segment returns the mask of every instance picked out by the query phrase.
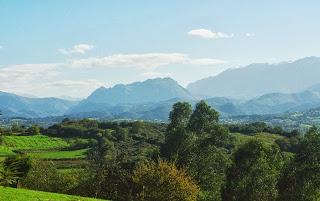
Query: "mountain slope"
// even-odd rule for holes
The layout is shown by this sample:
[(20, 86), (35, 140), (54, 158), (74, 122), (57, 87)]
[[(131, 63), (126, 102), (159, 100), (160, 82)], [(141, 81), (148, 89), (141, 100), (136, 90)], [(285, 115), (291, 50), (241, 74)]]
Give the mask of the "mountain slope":
[(184, 88), (181, 86), (174, 80), (170, 78), (158, 78), (154, 79), (150, 79), (143, 82), (137, 82), (130, 84), (126, 85), (120, 84), (115, 86), (111, 88), (106, 88), (102, 87), (93, 92), (88, 98), (80, 102), (80, 104), (70, 110), (69, 113), (76, 113), (99, 112), (118, 113), (125, 112), (129, 112), (129, 110), (140, 110), (144, 108), (143, 104), (152, 104), (169, 100), (171, 99), (192, 100), (194, 99), (192, 95)]
[(136, 82), (128, 85), (118, 84), (111, 88), (106, 88), (102, 87), (93, 92), (85, 101), (88, 102), (103, 103), (107, 103), (111, 105), (114, 105), (126, 103), (136, 103), (157, 102), (167, 100), (174, 98), (179, 98), (188, 100), (194, 98), (186, 89), (181, 86), (174, 80), (170, 78), (157, 78), (155, 79), (149, 79), (143, 82)]
[(198, 97), (224, 97), (245, 99), (249, 99), (269, 93), (295, 93), (303, 90), (315, 84), (319, 83), (320, 67), (320, 58), (316, 57), (309, 57), (307, 58), (301, 59), (294, 62), (287, 62), (276, 64), (252, 64), (245, 67), (227, 70), (216, 76), (203, 79), (190, 84), (187, 88), (192, 94)]
[(55, 98), (28, 98), (9, 93), (4, 92), (0, 92), (0, 109), (5, 117), (15, 117), (13, 116), (22, 117), (29, 117), (33, 118), (36, 117), (57, 116), (62, 115), (71, 107), (77, 104), (77, 102), (64, 100)]

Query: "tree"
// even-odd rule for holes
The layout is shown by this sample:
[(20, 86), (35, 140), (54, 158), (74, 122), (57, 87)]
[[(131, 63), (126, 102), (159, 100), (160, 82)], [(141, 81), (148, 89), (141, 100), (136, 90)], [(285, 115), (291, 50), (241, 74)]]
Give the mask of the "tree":
[(298, 150), (294, 158), (288, 163), (284, 169), (283, 174), (280, 180), (278, 185), (279, 189), (279, 201), (316, 201), (320, 200), (320, 132), (318, 128), (312, 127), (304, 137)]
[(26, 177), (22, 179), (21, 184), (22, 187), (25, 188), (42, 191), (55, 192), (65, 192), (69, 189), (64, 180), (64, 177), (60, 174), (56, 168), (55, 168), (53, 163), (49, 161), (43, 161), (37, 160), (32, 162), (32, 166)]
[(36, 125), (32, 125), (32, 126), (28, 128), (26, 132), (27, 132), (28, 135), (40, 135), (40, 128)]
[(113, 143), (107, 140), (102, 137), (100, 137), (97, 144), (87, 153), (87, 158), (89, 162), (88, 169), (90, 173), (91, 178), (89, 180), (91, 183), (90, 187), (91, 189), (90, 190), (94, 196), (95, 197), (99, 197), (103, 194), (102, 183), (106, 180), (107, 174), (106, 168), (107, 166), (107, 161), (113, 159), (113, 150), (114, 148)]
[(198, 195), (199, 189), (192, 179), (186, 175), (185, 171), (177, 168), (174, 164), (165, 161), (159, 160), (158, 163), (153, 162), (149, 162), (138, 165), (133, 174), (133, 182), (140, 187), (141, 191), (138, 195), (138, 200), (149, 201), (168, 201), (166, 200), (175, 201), (196, 201)]
[(161, 147), (161, 154), (168, 159), (176, 161), (184, 157), (190, 149), (190, 147), (193, 143), (193, 137), (187, 128), (188, 123), (190, 116), (192, 112), (191, 104), (184, 102), (179, 102), (174, 104), (169, 116), (169, 122), (165, 136), (165, 143)]
[(217, 147), (213, 145), (200, 144), (195, 147), (189, 158), (187, 166), (187, 171), (191, 177), (195, 180), (201, 189), (200, 198), (199, 200), (204, 200), (217, 201), (221, 200), (221, 188), (225, 185), (226, 179), (225, 177), (226, 171), (230, 164), (230, 160), (226, 150), (221, 148), (217, 148)]
[(168, 130), (173, 131), (176, 129), (182, 128), (186, 128), (188, 124), (190, 116), (192, 112), (192, 109), (190, 104), (186, 102), (179, 102), (174, 104), (172, 110), (169, 115), (169, 121)]
[(190, 131), (194, 132), (200, 135), (204, 133), (210, 133), (210, 132), (213, 127), (218, 121), (219, 117), (219, 113), (210, 107), (206, 102), (202, 100), (198, 103), (197, 103), (196, 107), (191, 116), (189, 122), (189, 127)]
[(244, 144), (234, 153), (232, 166), (227, 170), (227, 181), (225, 189), (223, 191), (223, 201), (274, 201), (277, 196), (277, 183), (282, 165), (283, 158), (279, 148), (275, 145), (267, 145), (255, 139)]

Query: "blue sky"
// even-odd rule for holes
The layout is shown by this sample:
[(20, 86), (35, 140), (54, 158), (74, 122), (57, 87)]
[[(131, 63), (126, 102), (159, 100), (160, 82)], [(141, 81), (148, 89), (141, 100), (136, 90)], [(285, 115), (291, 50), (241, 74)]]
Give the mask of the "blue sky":
[(193, 81), (216, 74), (228, 68), (242, 66), (255, 62), (267, 62), (272, 63), (297, 59), (303, 57), (320, 55), (320, 26), (318, 26), (320, 1), (272, 0), (267, 1), (247, 0), (240, 1), (228, 0), (223, 1), (207, 0), (164, 0), (160, 1), (140, 0), (135, 1), (107, 0), (50, 0), (0, 0), (0, 90), (22, 94), (32, 94), (38, 96), (61, 96), (84, 97), (98, 87), (144, 80), (148, 78), (171, 76), (184, 86)]

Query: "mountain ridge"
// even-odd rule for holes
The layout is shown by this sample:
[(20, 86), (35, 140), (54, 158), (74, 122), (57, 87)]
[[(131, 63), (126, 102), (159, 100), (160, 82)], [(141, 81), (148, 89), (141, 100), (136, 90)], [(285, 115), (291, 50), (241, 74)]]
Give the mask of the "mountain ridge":
[(203, 98), (216, 97), (223, 97), (245, 99), (249, 99), (263, 95), (268, 93), (272, 93), (276, 92), (281, 93), (295, 93), (303, 90), (315, 84), (319, 83), (318, 75), (320, 74), (320, 57), (307, 57), (291, 62), (282, 62), (277, 64), (259, 63), (251, 64), (244, 67), (230, 69), (212, 77), (205, 78), (189, 84), (187, 88), (194, 96)]

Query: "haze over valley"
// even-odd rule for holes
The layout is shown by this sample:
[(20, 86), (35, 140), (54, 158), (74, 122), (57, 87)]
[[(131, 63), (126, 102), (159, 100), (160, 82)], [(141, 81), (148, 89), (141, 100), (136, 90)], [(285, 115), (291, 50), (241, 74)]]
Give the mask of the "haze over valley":
[(89, 0), (41, 0), (0, 0), (0, 201), (33, 201), (37, 200), (82, 201), (320, 201), (320, 25), (320, 1), (270, 0), (266, 1), (170, 0), (153, 1)]

